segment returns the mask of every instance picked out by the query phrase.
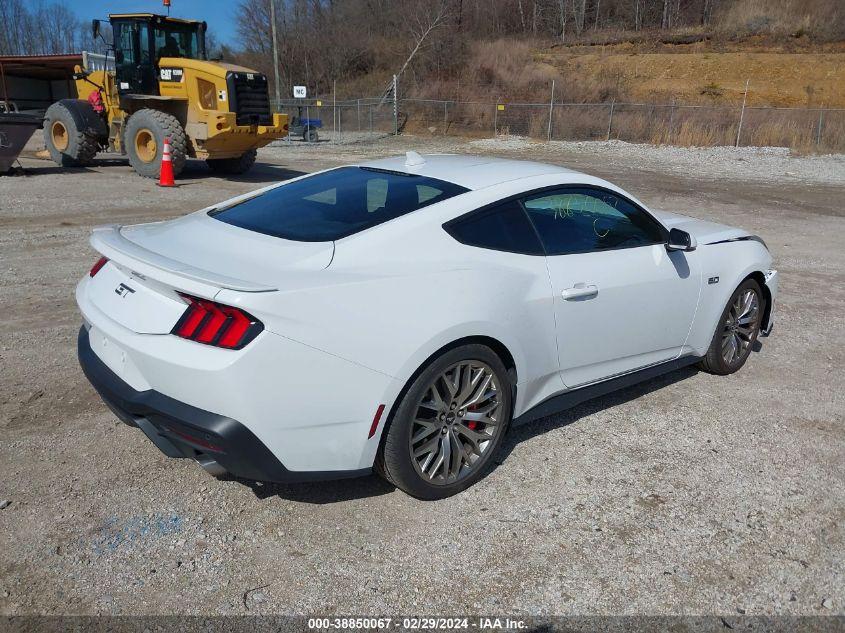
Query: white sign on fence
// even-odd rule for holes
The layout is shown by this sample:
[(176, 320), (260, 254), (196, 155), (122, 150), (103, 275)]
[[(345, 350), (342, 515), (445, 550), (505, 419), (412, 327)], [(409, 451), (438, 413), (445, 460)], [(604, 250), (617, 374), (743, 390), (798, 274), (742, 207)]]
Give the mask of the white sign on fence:
[(293, 97), (300, 99), (306, 98), (307, 92), (305, 86), (293, 86)]

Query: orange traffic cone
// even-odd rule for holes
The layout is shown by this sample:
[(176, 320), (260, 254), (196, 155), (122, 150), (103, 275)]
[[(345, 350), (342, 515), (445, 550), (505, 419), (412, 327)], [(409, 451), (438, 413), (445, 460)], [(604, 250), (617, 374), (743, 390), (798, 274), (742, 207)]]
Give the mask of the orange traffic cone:
[(158, 185), (164, 187), (171, 187), (175, 186), (173, 170), (169, 137), (165, 137), (164, 142), (160, 174)]

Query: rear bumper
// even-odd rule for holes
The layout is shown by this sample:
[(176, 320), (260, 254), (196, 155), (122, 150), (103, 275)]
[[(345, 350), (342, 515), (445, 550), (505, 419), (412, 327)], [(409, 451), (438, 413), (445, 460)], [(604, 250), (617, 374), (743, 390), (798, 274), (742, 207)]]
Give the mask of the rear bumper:
[(273, 113), (271, 125), (237, 125), (236, 120), (236, 114), (232, 112), (220, 112), (210, 117), (203, 134), (205, 138), (199, 139), (195, 150), (197, 157), (226, 158), (239, 157), (246, 151), (263, 147), (273, 141), (286, 138), (289, 133), (288, 118), (287, 114)]
[(142, 431), (167, 457), (196, 459), (207, 471), (220, 473), (225, 472), (241, 478), (281, 483), (349, 478), (369, 474), (371, 469), (343, 471), (289, 471), (279, 460), (246, 426), (235, 420), (197, 408), (153, 390), (137, 391), (115, 374), (91, 349), (87, 327), (82, 326), (78, 338), (78, 357), (82, 370), (105, 403), (121, 421)]

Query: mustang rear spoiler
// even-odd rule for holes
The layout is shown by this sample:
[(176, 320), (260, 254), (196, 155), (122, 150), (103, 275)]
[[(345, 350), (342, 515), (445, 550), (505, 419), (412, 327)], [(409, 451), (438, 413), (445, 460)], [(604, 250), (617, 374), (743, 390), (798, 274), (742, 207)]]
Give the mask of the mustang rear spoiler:
[[(89, 242), (93, 248), (106, 257), (130, 268), (137, 273), (169, 284), (167, 277), (173, 276), (206, 285), (206, 291), (212, 295), (219, 289), (228, 289), (245, 292), (269, 292), (277, 290), (277, 288), (212, 272), (172, 259), (149, 250), (122, 236), (120, 225), (107, 225), (94, 228)], [(177, 281), (169, 285), (179, 285)]]

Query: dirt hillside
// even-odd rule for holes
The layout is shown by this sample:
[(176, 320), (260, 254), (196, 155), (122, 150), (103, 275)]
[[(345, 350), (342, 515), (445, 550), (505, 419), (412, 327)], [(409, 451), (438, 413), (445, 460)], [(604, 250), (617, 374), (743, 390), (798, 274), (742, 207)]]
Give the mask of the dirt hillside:
[(678, 51), (638, 52), (628, 45), (612, 47), (594, 47), (574, 49), (560, 47), (538, 51), (537, 61), (552, 68), (565, 78), (574, 74), (581, 77), (592, 76), (598, 81), (617, 85), (619, 93), (639, 101), (669, 101), (673, 98), (684, 103), (735, 103), (741, 100), (746, 80), (750, 80), (748, 100), (750, 105), (806, 107), (845, 107), (845, 50), (829, 52), (725, 51), (698, 51), (685, 47)]

